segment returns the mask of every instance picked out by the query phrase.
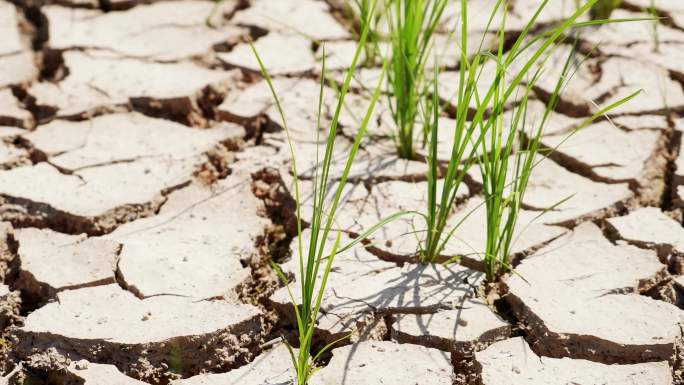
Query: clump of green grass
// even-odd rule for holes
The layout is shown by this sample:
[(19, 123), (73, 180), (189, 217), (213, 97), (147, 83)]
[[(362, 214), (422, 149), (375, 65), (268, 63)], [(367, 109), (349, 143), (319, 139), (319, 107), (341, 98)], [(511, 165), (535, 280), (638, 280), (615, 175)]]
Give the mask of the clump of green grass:
[(433, 43), (433, 36), (438, 26), (448, 0), (384, 0), (386, 9), (392, 49), (388, 74), (388, 100), (390, 109), (398, 131), (396, 135), (396, 144), (399, 156), (406, 159), (414, 159), (416, 155), (414, 131), (419, 113), (419, 104), (423, 102), (429, 90), (426, 80), (426, 65)]
[[(328, 135), (320, 167), (317, 157), (313, 180), (314, 189), (312, 195), (313, 209), (310, 220), (310, 235), (307, 246), (302, 238), (302, 218), (300, 193), (296, 157), (286, 118), (271, 79), (256, 50), (252, 48), (275, 101), (287, 139), (292, 159), (292, 170), (295, 181), (295, 194), (297, 218), (299, 272), (302, 302), (299, 307), (289, 284), (286, 285), (293, 304), (297, 322), (299, 345), (297, 353), (288, 345), (296, 375), (298, 385), (305, 385), (314, 371), (315, 362), (319, 355), (331, 348), (334, 342), (326, 346), (313, 356), (311, 350), (314, 332), (329, 275), (336, 254), (351, 248), (378, 228), (400, 214), (396, 214), (378, 224), (345, 246), (340, 248), (341, 232), (332, 228), (348, 176), (380, 95), (380, 84), (377, 86), (348, 156), (344, 169), (339, 179), (332, 199), (327, 202), (326, 197), (329, 185), (329, 174), (333, 159), (333, 155), (340, 116), (360, 55), (368, 34), (368, 25), (363, 30), (351, 65), (341, 88), (338, 92), (338, 102), (327, 133)], [(325, 53), (324, 51), (318, 105), (318, 115), (316, 127), (316, 143), (319, 143), (319, 129), (321, 121), (325, 75)], [(329, 235), (336, 230), (337, 234), (330, 253), (325, 252)], [(277, 265), (272, 264), (282, 280), (287, 283), (287, 278)]]
[[(478, 163), (482, 177), (484, 201), (486, 207), (487, 237), (484, 255), (485, 272), (488, 280), (493, 281), (503, 273), (511, 271), (510, 257), (516, 237), (517, 222), (526, 190), (534, 169), (543, 158), (537, 159), (540, 149), (540, 143), (546, 125), (552, 113), (557, 106), (562, 91), (572, 79), (574, 56), (574, 50), (569, 54), (554, 88), (541, 121), (530, 129), (527, 113), (527, 107), (531, 91), (542, 76), (545, 65), (550, 55), (540, 56), (550, 49), (553, 38), (548, 38), (523, 66), (523, 70), (512, 76), (512, 80), (507, 83), (508, 68), (523, 50), (518, 51), (518, 43), (504, 56), (501, 45), (496, 56), (496, 63), (501, 81), (494, 83), (489, 93), (492, 97), (491, 109), (496, 112), (486, 121), (481, 121), (482, 129), (488, 129), (488, 140), (479, 141), (483, 156)], [(561, 36), (568, 28), (608, 23), (606, 20), (574, 23), (579, 17), (594, 6), (597, 0), (590, 0), (561, 25), (551, 32), (552, 36)], [(601, 109), (583, 121), (575, 128), (574, 133), (587, 126), (600, 117), (635, 97), (640, 91), (636, 92)], [(514, 90), (524, 80), (524, 92), (513, 112), (511, 121), (505, 125), (504, 116), (500, 114)], [(541, 214), (561, 204), (572, 197), (563, 197), (554, 206), (545, 209)], [(534, 57), (540, 62), (534, 72), (530, 71), (535, 61)], [(545, 0), (540, 9), (547, 4)]]
[[(508, 174), (509, 160), (515, 153), (518, 138), (525, 134), (527, 115), (527, 101), (535, 84), (542, 74), (544, 65), (554, 48), (571, 28), (605, 23), (605, 21), (577, 22), (598, 0), (590, 0), (579, 8), (563, 22), (535, 36), (530, 35), (539, 16), (548, 4), (549, 0), (543, 0), (509, 50), (505, 52), (507, 1), (498, 0), (491, 13), (486, 30), (490, 27), (497, 14), (503, 18), (496, 53), (483, 50), (484, 38), (473, 57), (468, 58), (468, 31), (467, 0), (461, 0), (461, 60), (452, 150), (441, 188), (438, 188), (439, 168), (437, 157), (438, 131), (437, 86), (433, 84), (431, 107), (423, 109), (431, 115), (424, 118), (430, 131), (428, 163), (428, 187), (427, 210), (423, 215), (427, 226), (425, 240), (421, 243), (420, 258), (423, 263), (437, 260), (462, 221), (447, 230), (448, 219), (453, 211), (458, 189), (471, 166), (477, 162), (482, 176), (487, 222), (487, 242), (483, 255), (488, 280), (494, 280), (502, 271), (508, 271), (511, 249), (521, 203), (534, 165), (544, 125), (556, 105), (562, 86), (570, 78), (567, 67), (562, 75), (539, 130), (535, 132), (518, 153), (512, 173)], [(485, 64), (496, 66), (494, 80), (484, 88), (480, 77)], [(513, 121), (507, 126), (504, 120), (505, 108), (515, 100), (519, 106), (513, 110)], [(468, 108), (475, 103), (475, 115), (468, 121)], [(598, 114), (584, 124), (596, 119)]]

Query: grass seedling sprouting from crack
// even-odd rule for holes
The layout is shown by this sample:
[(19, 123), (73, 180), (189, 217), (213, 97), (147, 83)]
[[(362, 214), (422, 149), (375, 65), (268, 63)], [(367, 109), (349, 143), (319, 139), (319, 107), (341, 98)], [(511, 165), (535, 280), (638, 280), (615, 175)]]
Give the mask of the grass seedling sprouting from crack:
[[(380, 95), (380, 83), (375, 89), (372, 99), (357, 133), (344, 168), (338, 181), (333, 198), (327, 202), (325, 197), (328, 190), (334, 149), (341, 111), (364, 44), (368, 34), (368, 27), (363, 30), (351, 65), (339, 93), (337, 105), (327, 133), (328, 135), (322, 161), (319, 166), (318, 152), (314, 170), (313, 211), (310, 220), (310, 237), (306, 246), (302, 237), (302, 227), (301, 200), (296, 157), (286, 118), (270, 77), (254, 46), (252, 48), (274, 99), (286, 136), (292, 160), (292, 170), (295, 181), (295, 195), (297, 216), (299, 272), (301, 292), (301, 305), (297, 305), (297, 301), (285, 275), (277, 265), (273, 265), (280, 278), (286, 283), (296, 316), (299, 345), (297, 353), (287, 344), (296, 373), (298, 385), (306, 385), (315, 370), (315, 360), (324, 352), (331, 348), (338, 340), (327, 345), (312, 357), (311, 350), (314, 333), (328, 278), (336, 254), (340, 253), (356, 245), (386, 223), (403, 214), (395, 214), (381, 221), (344, 247), (340, 247), (341, 231), (332, 229), (348, 176)], [(316, 130), (318, 143), (322, 109), (325, 77), (325, 51), (323, 56)], [(337, 234), (330, 253), (326, 253), (326, 243), (331, 232)]]
[(393, 119), (397, 126), (396, 143), (398, 154), (401, 158), (412, 159), (416, 157), (414, 130), (419, 112), (419, 106), (430, 87), (426, 87), (426, 66), (433, 44), (433, 35), (437, 29), (448, 0), (385, 0), (385, 9), (387, 14), (392, 50), (388, 75), (388, 100)]
[[(512, 270), (510, 260), (513, 246), (518, 235), (516, 231), (517, 223), (525, 193), (534, 169), (543, 158), (537, 160), (544, 129), (552, 113), (557, 106), (562, 91), (572, 79), (572, 66), (575, 50), (569, 54), (539, 123), (530, 130), (528, 126), (527, 105), (533, 88), (542, 76), (545, 65), (550, 56), (550, 52), (546, 54), (542, 48), (533, 54), (539, 62), (534, 72), (530, 71), (535, 61), (528, 58), (523, 66), (523, 70), (512, 74), (512, 80), (508, 82), (508, 69), (522, 51), (516, 43), (505, 56), (501, 44), (494, 61), (497, 66), (497, 81), (490, 90), (492, 115), (485, 121), (478, 121), (483, 130), (488, 130), (488, 140), (480, 141), (482, 157), (478, 163), (482, 177), (484, 201), (486, 208), (487, 235), (484, 256), (485, 274), (491, 283), (501, 274)], [(542, 47), (553, 41), (553, 36), (559, 36), (569, 28), (574, 27), (604, 24), (611, 21), (603, 20), (575, 23), (576, 19), (586, 12), (597, 0), (590, 0), (578, 9), (576, 13), (553, 31), (550, 38), (543, 43)], [(640, 90), (632, 94), (600, 109), (575, 127), (573, 133), (584, 128), (613, 109), (629, 101), (638, 95)], [(523, 86), (522, 96), (517, 105), (511, 112), (511, 120), (507, 124), (502, 113), (508, 100), (519, 85)], [(544, 209), (538, 217), (563, 203), (571, 197), (564, 197), (551, 207)], [(503, 42), (503, 29), (500, 38)], [(540, 10), (546, 5), (544, 1)]]
[[(429, 113), (424, 118), (430, 130), (428, 154), (428, 186), (427, 211), (423, 215), (427, 227), (425, 240), (421, 243), (420, 258), (423, 263), (432, 262), (438, 259), (460, 224), (468, 217), (447, 230), (448, 220), (453, 211), (458, 189), (471, 166), (476, 162), (482, 172), (487, 218), (487, 245), (484, 255), (488, 279), (494, 280), (503, 265), (507, 268), (517, 218), (524, 193), (533, 165), (541, 133), (533, 135), (532, 146), (521, 153), (527, 154), (528, 158), (520, 159), (520, 169), (516, 170), (515, 186), (511, 195), (505, 195), (509, 190), (506, 179), (508, 156), (513, 153), (514, 140), (522, 132), (527, 112), (526, 103), (535, 81), (541, 74), (541, 68), (553, 49), (571, 28), (606, 23), (602, 21), (577, 22), (579, 18), (587, 12), (598, 0), (590, 0), (579, 8), (563, 22), (533, 37), (530, 32), (535, 29), (537, 19), (550, 1), (544, 0), (504, 55), (505, 30), (508, 5), (505, 0), (498, 0), (491, 13), (486, 29), (488, 32), (496, 16), (502, 17), (497, 52), (483, 51), (484, 38), (475, 54), (468, 58), (468, 29), (467, 0), (461, 0), (461, 63), (459, 69), (459, 88), (456, 103), (456, 117), (451, 154), (440, 188), (438, 182), (440, 164), (437, 159), (438, 132), (437, 87), (433, 83), (432, 108), (425, 108)], [(504, 127), (504, 113), (507, 107), (518, 95), (513, 93), (521, 87), (523, 91), (522, 107), (513, 112), (517, 118), (510, 127)], [(493, 78), (486, 87), (482, 87), (482, 71), (485, 64), (494, 64), (496, 70)], [(524, 55), (525, 61), (513, 71), (514, 60)], [(476, 107), (472, 119), (467, 119), (469, 106), (474, 103)], [(514, 72), (508, 81), (509, 71)], [(550, 109), (556, 108), (552, 101)], [(479, 90), (486, 89), (482, 95)]]

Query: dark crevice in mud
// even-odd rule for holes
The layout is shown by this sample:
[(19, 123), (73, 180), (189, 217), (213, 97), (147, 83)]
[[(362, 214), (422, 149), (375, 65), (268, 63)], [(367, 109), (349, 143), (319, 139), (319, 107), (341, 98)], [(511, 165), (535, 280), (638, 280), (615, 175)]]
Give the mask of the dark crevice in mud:
[(46, 16), (42, 13), (41, 4), (37, 1), (31, 1), (16, 0), (11, 1), (22, 10), (25, 19), (29, 24), (26, 33), (30, 36), (32, 47), (34, 51), (40, 51), (49, 40), (49, 22)]
[(230, 139), (223, 141), (210, 150), (205, 153), (206, 161), (197, 168), (193, 174), (196, 179), (206, 185), (210, 185), (229, 176), (232, 172), (231, 164), (235, 161), (235, 152), (241, 151), (244, 146), (244, 141), (240, 138), (238, 139)]
[(228, 90), (210, 85), (193, 95), (162, 99), (147, 97), (132, 97), (129, 99), (133, 110), (151, 117), (166, 119), (192, 127), (205, 128), (210, 127), (217, 117), (216, 108), (223, 100)]
[(280, 338), (288, 335), (287, 326), (279, 319), (278, 314), (268, 300), (274, 292), (286, 283), (281, 282), (271, 263), (283, 263), (290, 255), (290, 244), (297, 235), (296, 208), (296, 202), (289, 193), (279, 173), (276, 169), (265, 168), (252, 174), (251, 190), (255, 197), (263, 202), (259, 215), (269, 218), (271, 222), (264, 230), (262, 235), (255, 240), (258, 252), (245, 261), (250, 269), (251, 277), (241, 289), (239, 297), (242, 301), (259, 307), (264, 314), (266, 329), (266, 339)]
[[(584, 118), (592, 115), (592, 109), (589, 105), (584, 103), (580, 104), (576, 104), (571, 101), (564, 98), (561, 96), (558, 100), (557, 105), (554, 111), (573, 118)], [(538, 86), (533, 86), (532, 89), (536, 97), (542, 102), (547, 105), (551, 100), (551, 93), (544, 89)]]
[(31, 114), (35, 125), (45, 124), (55, 118), (58, 108), (51, 106), (38, 104), (35, 97), (29, 94), (25, 88), (21, 87), (12, 87), (11, 89), (15, 97), (19, 100), (23, 107), (27, 109)]
[[(682, 132), (674, 129), (671, 129), (668, 134), (668, 139), (666, 148), (664, 149), (667, 162), (664, 175), (665, 187), (660, 202), (660, 206), (663, 211), (669, 211), (684, 208), (684, 202), (681, 202), (677, 192), (677, 187), (684, 183), (683, 177), (677, 175), (676, 161), (680, 154), (681, 150)], [(674, 127), (674, 123), (671, 118), (668, 121), (670, 127)]]

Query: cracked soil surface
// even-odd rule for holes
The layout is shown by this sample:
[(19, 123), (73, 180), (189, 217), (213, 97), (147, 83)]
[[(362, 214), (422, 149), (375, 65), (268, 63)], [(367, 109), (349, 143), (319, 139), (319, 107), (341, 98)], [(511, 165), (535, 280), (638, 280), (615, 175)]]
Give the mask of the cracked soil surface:
[[(294, 372), (282, 338), (292, 341), (296, 329), (292, 300), (268, 263), (275, 260), (295, 283), (298, 277), (292, 164), (277, 110), (248, 43), (251, 39), (272, 74), (287, 116), (298, 161), (305, 219), (311, 208), (313, 170), (317, 163), (316, 116), (323, 42), (330, 72), (322, 107), (322, 127), (331, 121), (336, 103), (335, 87), (354, 49), (355, 24), (346, 18), (340, 0), (226, 0), (216, 7), (210, 0), (0, 0), (0, 384), (148, 384), (161, 385), (290, 384)], [(351, 334), (322, 358), (311, 385), (368, 384), (502, 385), (519, 384), (684, 384), (684, 152), (680, 151), (684, 122), (684, 6), (680, 0), (657, 0), (658, 22), (621, 23), (585, 29), (577, 36), (579, 52), (587, 56), (553, 113), (541, 146), (555, 149), (535, 170), (524, 200), (514, 258), (516, 273), (486, 284), (479, 257), (485, 241), (480, 177), (475, 167), (461, 188), (449, 224), (462, 223), (444, 252), (444, 261), (459, 257), (457, 264), (417, 264), (419, 217), (405, 217), (388, 225), (362, 245), (336, 256), (315, 335), (315, 348)], [(337, 220), (347, 240), (399, 210), (422, 210), (426, 203), (426, 160), (398, 160), (390, 135), (394, 127), (384, 96), (380, 98), (349, 178)], [(331, 175), (334, 184), (339, 178), (380, 68), (361, 67), (341, 116)], [(435, 45), (445, 56), (437, 62), (445, 68), (438, 88), (445, 95), (454, 94), (459, 60), (449, 28), (460, 18), (460, 7), (448, 6)], [(634, 100), (568, 138), (581, 119), (640, 88), (644, 91)], [(534, 0), (513, 0), (507, 33), (518, 33), (538, 5)], [(483, 36), (491, 0), (469, 1), (473, 37)], [(538, 117), (556, 82), (542, 80), (535, 86), (529, 114)], [(626, 0), (614, 17), (642, 18), (650, 0)], [(546, 10), (538, 20), (549, 26), (567, 14), (570, 1)], [(440, 131), (439, 162), (446, 162), (452, 139), (448, 129)], [(551, 59), (550, 73), (557, 71), (571, 46), (562, 44)], [(568, 196), (573, 197), (532, 223), (541, 211)], [(449, 106), (440, 121), (446, 128), (454, 123)]]

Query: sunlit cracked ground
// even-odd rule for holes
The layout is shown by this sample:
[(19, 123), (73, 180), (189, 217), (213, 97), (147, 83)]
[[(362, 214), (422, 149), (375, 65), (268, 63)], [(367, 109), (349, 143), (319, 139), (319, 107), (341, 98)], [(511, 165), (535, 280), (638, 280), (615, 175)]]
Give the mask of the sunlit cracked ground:
[[(326, 46), (328, 77), (340, 81), (355, 49), (353, 25), (343, 17), (340, 0), (226, 0), (213, 12), (214, 2), (202, 0), (60, 0), (56, 1), (0, 0), (0, 311), (2, 373), (9, 384), (285, 384), (294, 376), (282, 338), (293, 337), (293, 303), (267, 262), (273, 258), (296, 280), (299, 266), (287, 253), (295, 244), (293, 174), (279, 116), (247, 42), (252, 39), (273, 77), (292, 130), (306, 211), (316, 153), (315, 130), (322, 45)], [(317, 330), (318, 345), (353, 333), (322, 360), (312, 384), (681, 384), (684, 284), (682, 211), (684, 207), (684, 156), (680, 156), (684, 106), (684, 4), (679, 0), (656, 0), (659, 23), (637, 22), (584, 29), (578, 36), (579, 53), (589, 56), (566, 90), (541, 142), (547, 147), (561, 146), (535, 169), (521, 215), (523, 225), (567, 195), (573, 198), (524, 228), (515, 246), (516, 272), (485, 296), (480, 260), (471, 256), (485, 245), (481, 187), (474, 172), (458, 195), (459, 208), (448, 221), (456, 225), (472, 210), (445, 251), (446, 256), (471, 255), (450, 266), (416, 264), (415, 217), (396, 221), (374, 234), (369, 247), (350, 250), (336, 257)], [(364, 232), (382, 218), (400, 210), (423, 210), (427, 188), (425, 162), (397, 160), (390, 135), (394, 123), (381, 97), (348, 184), (337, 222), (350, 237)], [(332, 179), (339, 175), (381, 69), (360, 68), (340, 120)], [(443, 95), (455, 94), (459, 54), (449, 33), (460, 17), (457, 1), (448, 7), (436, 39), (445, 71), (438, 84)], [(578, 123), (598, 109), (642, 88), (637, 98), (566, 140)], [(539, 5), (534, 0), (514, 0), (506, 33), (515, 36)], [(472, 35), (482, 37), (491, 0), (470, 1)], [(613, 17), (642, 18), (650, 0), (627, 0)], [(531, 114), (540, 113), (555, 84), (543, 81), (535, 86)], [(570, 10), (555, 3), (539, 17), (544, 26), (561, 20)], [(324, 124), (330, 120), (337, 101), (335, 89), (327, 86), (323, 102)], [(560, 45), (557, 60), (563, 60), (572, 47)], [(448, 130), (442, 130), (441, 144), (450, 149)], [(454, 123), (447, 110), (439, 124)]]

